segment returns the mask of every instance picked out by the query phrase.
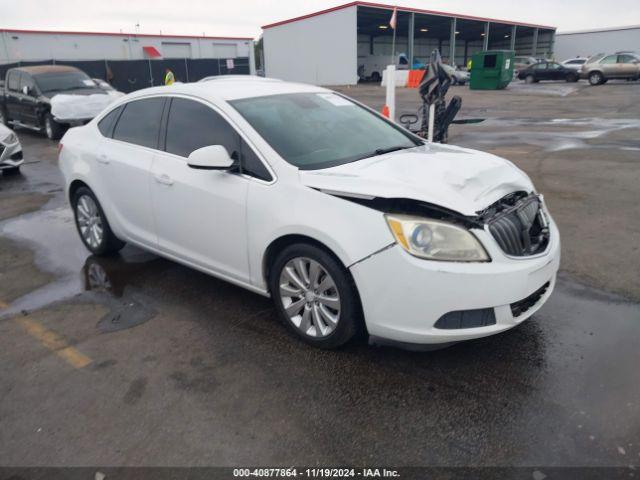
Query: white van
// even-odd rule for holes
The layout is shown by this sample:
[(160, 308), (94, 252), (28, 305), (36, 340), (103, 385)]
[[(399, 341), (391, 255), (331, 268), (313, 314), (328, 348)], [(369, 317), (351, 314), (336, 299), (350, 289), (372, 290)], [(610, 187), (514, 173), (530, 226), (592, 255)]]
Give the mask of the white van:
[[(369, 80), (375, 82), (380, 82), (382, 78), (382, 73), (390, 63), (391, 59), (391, 55), (372, 55), (360, 57), (358, 59), (358, 75), (360, 80)], [(405, 53), (396, 54), (396, 69), (401, 70), (406, 70), (410, 68), (409, 62)]]

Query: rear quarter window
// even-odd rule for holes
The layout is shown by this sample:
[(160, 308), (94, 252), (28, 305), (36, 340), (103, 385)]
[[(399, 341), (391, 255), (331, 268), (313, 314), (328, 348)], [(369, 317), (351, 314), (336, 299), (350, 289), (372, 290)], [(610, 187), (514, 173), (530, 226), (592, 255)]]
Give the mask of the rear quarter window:
[(111, 138), (113, 134), (113, 129), (114, 125), (122, 110), (122, 106), (120, 106), (111, 111), (98, 122), (98, 128), (103, 136)]

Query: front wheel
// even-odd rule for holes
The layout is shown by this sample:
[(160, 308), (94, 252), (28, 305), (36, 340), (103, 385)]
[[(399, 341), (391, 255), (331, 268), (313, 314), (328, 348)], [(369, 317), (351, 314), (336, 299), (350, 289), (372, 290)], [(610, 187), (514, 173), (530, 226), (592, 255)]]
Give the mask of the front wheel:
[(45, 117), (44, 127), (46, 136), (51, 140), (57, 140), (61, 138), (63, 134), (63, 127), (59, 123), (54, 120), (53, 116), (48, 112)]
[(280, 317), (290, 331), (307, 343), (320, 348), (331, 349), (344, 345), (360, 331), (362, 323), (359, 299), (355, 285), (350, 275), (341, 263), (330, 254), (322, 249), (310, 244), (295, 244), (287, 247), (277, 256), (270, 270), (269, 283), (271, 294)]
[(594, 86), (604, 83), (604, 79), (603, 75), (599, 72), (592, 72), (589, 76), (589, 83)]
[(535, 81), (535, 77), (532, 75), (527, 75), (525, 78), (525, 83), (528, 84), (533, 84)]
[(97, 199), (91, 190), (86, 187), (80, 187), (74, 194), (72, 203), (74, 212), (76, 226), (82, 241), (88, 250), (94, 254), (102, 256), (111, 254), (116, 252), (123, 248), (125, 244), (113, 234), (105, 215)]

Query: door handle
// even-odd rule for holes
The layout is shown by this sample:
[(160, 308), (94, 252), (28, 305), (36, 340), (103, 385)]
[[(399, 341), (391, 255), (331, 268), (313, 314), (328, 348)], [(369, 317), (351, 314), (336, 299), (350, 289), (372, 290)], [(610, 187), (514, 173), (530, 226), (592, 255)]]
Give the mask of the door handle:
[(157, 182), (164, 185), (170, 186), (174, 183), (170, 176), (166, 174), (156, 174), (155, 177), (156, 182)]
[(110, 162), (109, 158), (104, 154), (102, 154), (97, 157), (97, 161), (100, 163), (105, 164), (109, 164)]

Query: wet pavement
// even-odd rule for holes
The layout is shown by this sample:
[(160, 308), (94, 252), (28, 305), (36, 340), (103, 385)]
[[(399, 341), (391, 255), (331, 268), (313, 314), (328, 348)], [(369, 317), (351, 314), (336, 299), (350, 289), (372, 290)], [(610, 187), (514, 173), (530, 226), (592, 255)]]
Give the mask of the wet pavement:
[[(621, 213), (612, 217), (625, 222), (637, 213), (638, 190), (627, 187), (640, 171), (633, 135), (638, 128), (631, 115), (594, 122), (584, 113), (550, 112), (546, 117), (532, 107), (522, 119), (496, 111), (470, 96), (468, 114), (482, 112), (490, 121), (456, 130), (460, 143), (507, 154), (539, 184), (555, 186), (548, 195), (563, 232), (563, 256), (570, 256), (551, 299), (532, 319), (504, 334), (425, 354), (368, 346), (363, 340), (336, 352), (317, 351), (291, 338), (279, 323), (269, 300), (128, 245), (119, 256), (104, 259), (89, 255), (80, 242), (61, 191), (61, 179), (55, 164), (56, 145), (29, 132), (19, 131), (29, 161), (20, 177), (0, 177), (0, 427), (0, 465), (126, 465), (130, 466), (195, 465), (475, 465), (618, 466), (630, 469), (640, 463), (640, 305), (636, 302), (640, 276), (631, 242), (638, 233), (637, 220), (629, 221), (626, 229), (609, 231), (606, 221), (596, 225), (595, 235), (585, 235), (567, 219), (592, 201), (578, 163), (593, 157), (598, 145), (609, 145), (606, 163), (595, 174), (609, 179), (598, 192), (604, 202), (616, 202)], [(575, 92), (547, 96), (573, 101), (582, 108), (585, 102), (599, 103), (602, 99), (579, 84)], [(605, 233), (610, 245), (624, 245), (625, 262), (601, 252)], [(625, 165), (625, 178), (606, 168), (610, 161)], [(564, 166), (561, 170), (536, 167), (545, 160)], [(381, 100), (366, 88), (348, 93)], [(574, 137), (566, 132), (602, 131), (607, 132)], [(582, 269), (574, 270), (571, 255), (580, 256)], [(512, 92), (516, 105), (528, 92)], [(529, 103), (547, 100), (538, 90)], [(563, 138), (581, 143), (562, 149)], [(605, 284), (609, 293), (592, 287)]]

